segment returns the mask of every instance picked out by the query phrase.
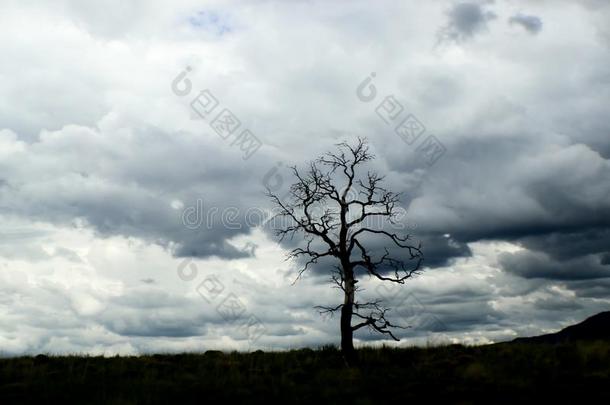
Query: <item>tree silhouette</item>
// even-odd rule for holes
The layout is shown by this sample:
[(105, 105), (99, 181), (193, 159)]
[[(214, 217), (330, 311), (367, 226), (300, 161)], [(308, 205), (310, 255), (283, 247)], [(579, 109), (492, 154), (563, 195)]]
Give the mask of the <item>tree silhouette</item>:
[[(343, 293), (343, 303), (333, 307), (317, 306), (321, 313), (333, 313), (340, 310), (341, 350), (348, 365), (356, 364), (357, 359), (353, 343), (353, 332), (365, 327), (398, 340), (392, 328), (405, 328), (389, 321), (385, 316), (389, 308), (383, 306), (381, 299), (365, 302), (356, 301), (358, 277), (360, 273), (383, 281), (402, 284), (419, 272), (423, 257), (420, 245), (416, 246), (409, 244), (410, 235), (402, 236), (387, 229), (389, 225), (396, 225), (397, 207), (400, 195), (381, 187), (384, 177), (374, 172), (357, 173), (357, 168), (375, 158), (370, 152), (366, 139), (359, 138), (353, 146), (345, 142), (336, 145), (338, 150), (333, 153), (329, 152), (311, 162), (305, 172), (301, 172), (295, 167), (291, 168), (296, 181), (291, 185), (287, 196), (282, 200), (267, 188), (267, 194), (273, 201), (277, 212), (274, 218), (288, 219), (275, 231), (280, 240), (297, 236), (303, 239), (303, 246), (292, 249), (288, 254), (288, 259), (294, 259), (303, 264), (298, 273), (297, 280), (309, 268), (323, 258), (334, 260), (331, 280)], [(372, 238), (383, 238), (386, 245), (381, 253), (372, 248)]]

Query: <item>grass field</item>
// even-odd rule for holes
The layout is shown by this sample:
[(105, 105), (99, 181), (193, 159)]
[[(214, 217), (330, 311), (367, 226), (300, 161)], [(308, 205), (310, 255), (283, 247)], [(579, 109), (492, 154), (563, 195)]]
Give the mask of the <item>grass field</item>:
[(610, 342), (598, 342), (556, 345), (540, 344), (502, 344), (474, 347), (454, 345), (430, 348), (382, 349), (363, 349), (359, 351), (360, 367), (347, 369), (338, 350), (332, 347), (278, 352), (231, 353), (213, 352), (198, 354), (153, 355), (134, 357), (115, 357), (43, 356), (0, 359), (0, 403), (41, 403), (60, 402), (128, 404), (143, 403), (216, 403), (220, 400), (233, 400), (241, 402), (332, 403), (366, 404), (383, 402), (407, 403), (411, 401), (453, 403), (489, 403), (571, 402), (590, 403), (586, 398), (592, 394), (597, 395), (596, 403), (610, 403)]

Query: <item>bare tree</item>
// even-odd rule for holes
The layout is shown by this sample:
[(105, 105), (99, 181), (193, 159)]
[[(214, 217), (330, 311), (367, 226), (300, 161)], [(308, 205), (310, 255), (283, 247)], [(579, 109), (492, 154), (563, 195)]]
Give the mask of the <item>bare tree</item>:
[[(400, 195), (387, 190), (381, 186), (384, 178), (373, 172), (358, 173), (359, 166), (375, 158), (370, 152), (366, 140), (359, 138), (355, 144), (341, 143), (337, 145), (338, 151), (334, 153), (329, 152), (310, 163), (305, 172), (301, 172), (295, 167), (291, 167), (296, 181), (291, 186), (287, 197), (281, 199), (269, 190), (267, 192), (277, 209), (275, 218), (287, 219), (275, 230), (280, 239), (302, 237), (304, 242), (302, 247), (293, 248), (288, 254), (288, 259), (294, 259), (303, 264), (298, 273), (297, 280), (309, 268), (322, 259), (334, 260), (331, 278), (336, 287), (343, 291), (343, 303), (333, 307), (317, 306), (321, 313), (340, 311), (341, 347), (344, 357), (349, 365), (356, 363), (356, 354), (353, 344), (353, 332), (365, 327), (398, 340), (392, 329), (405, 327), (391, 323), (385, 316), (389, 308), (383, 306), (380, 299), (364, 302), (356, 301), (358, 274), (364, 274), (386, 282), (403, 284), (407, 280), (419, 273), (423, 257), (421, 245), (415, 246), (409, 243), (409, 235), (401, 236), (388, 229), (388, 225), (396, 225), (397, 205)], [(373, 237), (385, 239), (383, 252), (374, 252), (369, 243)]]

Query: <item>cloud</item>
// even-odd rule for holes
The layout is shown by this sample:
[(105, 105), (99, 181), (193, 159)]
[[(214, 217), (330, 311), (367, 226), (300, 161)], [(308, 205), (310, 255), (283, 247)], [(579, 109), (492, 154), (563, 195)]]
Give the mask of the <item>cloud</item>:
[(231, 31), (231, 26), (226, 19), (228, 18), (219, 16), (216, 12), (212, 11), (199, 11), (189, 18), (189, 23), (195, 28), (213, 32), (214, 33), (219, 36), (221, 36)]
[(542, 29), (542, 20), (538, 17), (533, 15), (529, 15), (518, 13), (509, 18), (509, 23), (519, 25), (523, 27), (527, 31), (532, 34), (538, 34)]
[[(328, 262), (315, 268), (292, 287), (298, 264), (283, 262), (285, 252), (299, 240), (277, 244), (270, 230), (254, 228), (248, 210), (271, 208), (263, 193), (270, 181), (283, 193), (292, 181), (287, 166), (302, 166), (338, 142), (366, 135), (377, 157), (369, 168), (386, 175), (387, 189), (403, 193), (404, 231), (423, 243), (426, 271), (398, 290), (406, 295), (386, 296), (398, 318), (420, 326), (400, 333), (407, 343), (424, 343), (434, 335), (451, 342), (483, 343), (553, 329), (608, 307), (610, 292), (608, 277), (610, 146), (607, 115), (610, 61), (605, 36), (608, 9), (599, 0), (572, 7), (571, 2), (540, 1), (530, 12), (545, 17), (545, 32), (534, 40), (511, 34), (508, 24), (490, 26), (497, 16), (520, 16), (508, 2), (355, 2), (349, 11), (337, 4), (318, 2), (275, 2), (258, 9), (243, 2), (189, 1), (114, 2), (106, 7), (65, 0), (52, 5), (7, 1), (0, 19), (2, 63), (0, 83), (0, 204), (3, 229), (0, 233), (0, 349), (7, 353), (77, 351), (97, 353), (298, 347), (337, 341), (338, 323), (318, 317), (314, 305), (340, 303), (342, 298), (328, 283)], [(222, 139), (205, 120), (191, 120), (191, 100), (202, 89), (207, 89), (264, 143), (248, 161), (230, 137)], [(268, 332), (250, 348), (246, 334), (216, 312), (217, 303), (206, 302), (196, 290), (207, 274), (216, 274), (267, 327)], [(409, 144), (394, 132), (397, 124), (411, 113), (427, 128), (421, 137)], [(417, 147), (432, 134), (447, 148), (436, 164), (428, 165)], [(396, 121), (386, 123), (378, 116), (380, 102), (392, 94), (403, 109)], [(179, 96), (171, 91), (172, 80), (189, 65), (190, 95)], [(367, 103), (356, 97), (356, 88), (369, 76), (377, 97)], [(199, 269), (191, 282), (179, 278), (178, 267), (193, 264)], [(469, 44), (462, 47), (437, 47), (439, 26), (444, 39)], [(362, 330), (358, 343), (381, 344), (379, 337)], [(377, 293), (375, 281), (362, 277), (363, 294)], [(367, 241), (373, 251), (382, 252), (383, 244), (372, 239)], [(581, 69), (573, 70), (574, 54), (579, 56)]]
[(470, 39), (478, 33), (487, 29), (487, 23), (497, 17), (494, 12), (485, 10), (485, 5), (474, 2), (461, 2), (453, 5), (447, 13), (448, 19), (446, 26), (442, 28), (440, 35), (443, 40), (450, 40), (460, 42)]
[(524, 251), (513, 253), (502, 253), (499, 257), (499, 262), (501, 266), (505, 271), (527, 278), (541, 278), (561, 280), (576, 280), (606, 278), (610, 277), (610, 268), (600, 264), (599, 257), (595, 256), (580, 257), (563, 261), (553, 260), (546, 255), (542, 253)]

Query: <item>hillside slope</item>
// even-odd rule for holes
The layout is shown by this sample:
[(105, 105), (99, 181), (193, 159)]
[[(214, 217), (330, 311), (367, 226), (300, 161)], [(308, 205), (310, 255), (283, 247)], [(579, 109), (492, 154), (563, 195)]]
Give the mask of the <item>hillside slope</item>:
[(554, 333), (531, 337), (523, 337), (514, 339), (513, 342), (524, 343), (562, 343), (582, 341), (601, 340), (610, 340), (610, 311), (599, 313), (588, 318), (582, 322), (565, 328), (558, 332)]

